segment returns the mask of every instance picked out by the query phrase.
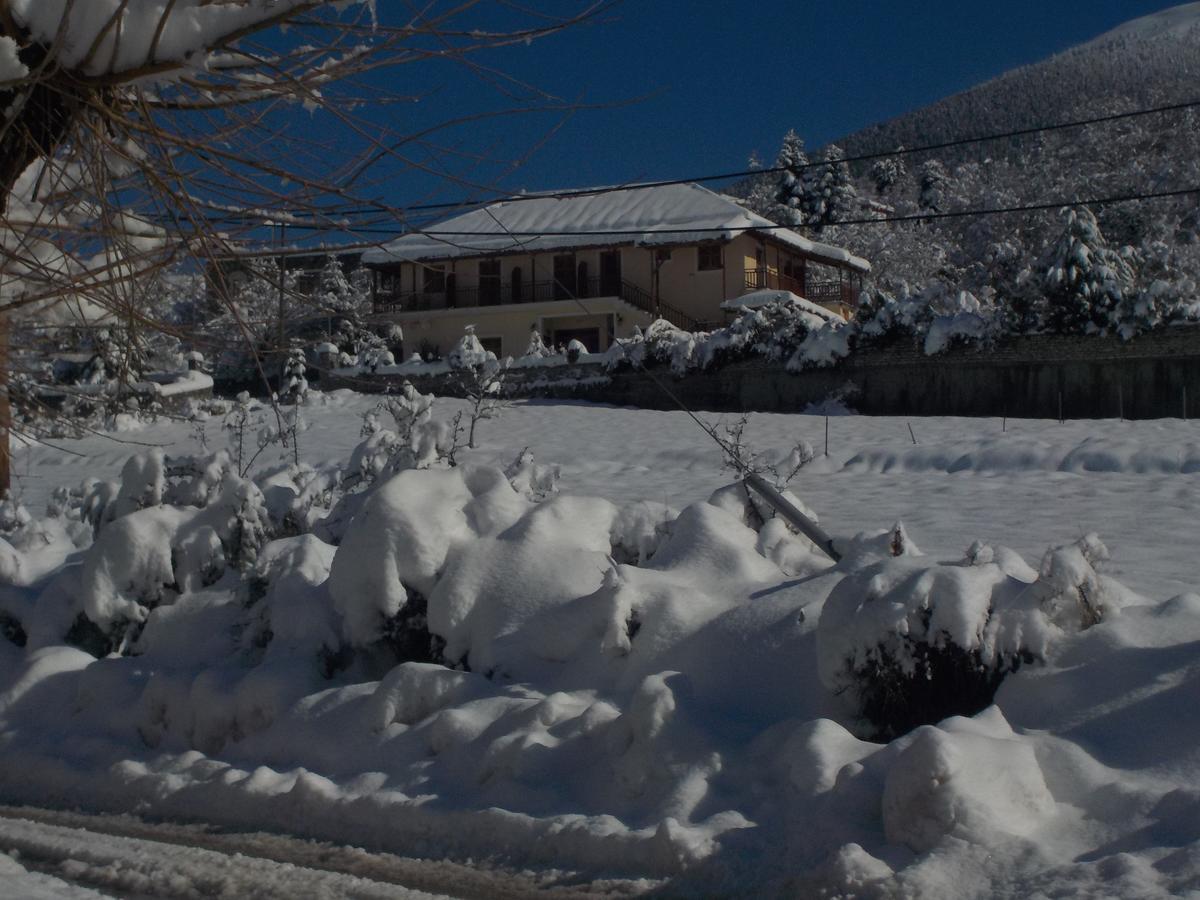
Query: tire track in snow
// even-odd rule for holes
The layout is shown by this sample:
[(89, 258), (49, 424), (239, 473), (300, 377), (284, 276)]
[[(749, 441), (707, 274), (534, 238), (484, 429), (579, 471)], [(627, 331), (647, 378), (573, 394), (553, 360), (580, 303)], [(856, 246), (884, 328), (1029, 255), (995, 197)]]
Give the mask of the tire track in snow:
[(296, 897), (413, 900), (538, 898), (542, 900), (580, 900), (636, 896), (653, 886), (647, 882), (571, 883), (565, 872), (540, 875), (476, 868), (447, 861), (414, 859), (272, 834), (216, 831), (207, 826), (146, 822), (128, 815), (96, 815), (0, 805), (0, 851), (17, 852), (23, 861), (74, 883), (169, 900), (240, 898), (291, 900)]

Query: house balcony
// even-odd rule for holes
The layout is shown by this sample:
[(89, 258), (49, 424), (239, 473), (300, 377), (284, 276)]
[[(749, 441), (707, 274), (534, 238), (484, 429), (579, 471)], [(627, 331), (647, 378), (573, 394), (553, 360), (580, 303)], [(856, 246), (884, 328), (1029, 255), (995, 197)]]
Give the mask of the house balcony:
[(656, 301), (649, 292), (627, 281), (594, 277), (585, 279), (533, 282), (519, 285), (497, 282), (466, 288), (450, 286), (442, 292), (386, 292), (376, 288), (373, 303), (374, 312), (378, 314), (417, 313), (464, 309), (483, 309), (527, 304), (607, 298), (616, 298), (656, 318), (666, 319), (677, 327), (691, 331), (699, 330), (701, 323), (685, 313), (660, 300)]
[(846, 309), (854, 309), (857, 305), (859, 287), (854, 280), (842, 279), (838, 281), (818, 281), (811, 279), (802, 280), (780, 273), (775, 270), (760, 267), (745, 269), (745, 292), (761, 290), (778, 290), (787, 291), (839, 313)]

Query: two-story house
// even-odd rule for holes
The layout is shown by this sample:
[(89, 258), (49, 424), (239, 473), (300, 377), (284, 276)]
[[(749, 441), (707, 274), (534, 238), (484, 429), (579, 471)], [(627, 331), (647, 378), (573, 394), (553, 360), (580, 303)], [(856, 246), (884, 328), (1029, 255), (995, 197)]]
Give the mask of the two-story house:
[(378, 318), (403, 325), (406, 347), (449, 350), (471, 323), (484, 345), (499, 356), (520, 354), (528, 344), (530, 330), (537, 328), (552, 345), (578, 339), (592, 351), (604, 351), (615, 337), (626, 337), (660, 317), (688, 331), (708, 329), (724, 323), (723, 302), (760, 289), (786, 290), (845, 315), (854, 307), (869, 263), (842, 249), (813, 241), (768, 221), (732, 199), (692, 184), (524, 196), (498, 202), (447, 220), (423, 232), (410, 234), (364, 254), (362, 262), (374, 271), (374, 307)]

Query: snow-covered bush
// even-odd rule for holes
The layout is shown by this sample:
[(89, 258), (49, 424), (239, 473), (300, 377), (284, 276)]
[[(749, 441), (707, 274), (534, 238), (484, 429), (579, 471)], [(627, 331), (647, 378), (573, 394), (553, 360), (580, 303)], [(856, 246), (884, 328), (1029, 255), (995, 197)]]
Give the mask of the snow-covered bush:
[(494, 355), (485, 350), (475, 333), (475, 325), (469, 325), (465, 327), (463, 336), (449, 353), (447, 359), (452, 369), (466, 369), (481, 366), (488, 362), (489, 358), (495, 360)]
[(306, 377), (307, 364), (303, 348), (293, 347), (289, 352), (283, 368), (281, 388), (279, 392), (279, 399), (282, 403), (293, 405), (303, 402), (309, 391), (309, 384)]
[(844, 564), (852, 570), (836, 585), (824, 607), (818, 630), (818, 658), (822, 683), (834, 693), (846, 696), (873, 736), (888, 739), (954, 715), (973, 715), (988, 706), (1004, 678), (1025, 664), (1046, 659), (1052, 643), (1064, 634), (1090, 628), (1130, 601), (1128, 591), (1095, 571), (1094, 565), (1107, 558), (1107, 550), (1095, 535), (1048, 552), (1036, 573), (1013, 551), (974, 544), (961, 564), (930, 563), (914, 548), (900, 525), (892, 531), (854, 542)]
[(1005, 675), (1044, 655), (1051, 626), (1029, 590), (1027, 566), (1004, 555), (977, 554), (966, 563), (949, 565), (927, 562), (898, 528), (870, 540), (863, 539), (847, 556), (849, 572), (832, 591), (822, 611), (818, 631), (818, 659), (821, 682), (831, 691), (846, 698), (873, 738), (891, 739), (923, 724), (932, 724), (954, 715), (973, 715), (989, 705)]

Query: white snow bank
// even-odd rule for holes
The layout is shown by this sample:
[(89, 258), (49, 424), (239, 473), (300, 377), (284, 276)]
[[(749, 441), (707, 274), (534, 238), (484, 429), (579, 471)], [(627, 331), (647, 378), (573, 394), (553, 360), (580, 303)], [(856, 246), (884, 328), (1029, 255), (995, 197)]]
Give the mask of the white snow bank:
[(994, 843), (998, 834), (1027, 835), (1037, 830), (1056, 805), (1042, 775), (1033, 747), (1013, 733), (998, 710), (993, 708), (975, 719), (952, 719), (937, 727), (925, 726), (899, 743), (904, 745), (887, 775), (883, 793), (882, 820), (888, 841), (922, 852), (933, 850), (949, 835), (976, 844)]

